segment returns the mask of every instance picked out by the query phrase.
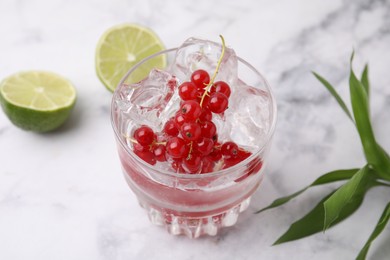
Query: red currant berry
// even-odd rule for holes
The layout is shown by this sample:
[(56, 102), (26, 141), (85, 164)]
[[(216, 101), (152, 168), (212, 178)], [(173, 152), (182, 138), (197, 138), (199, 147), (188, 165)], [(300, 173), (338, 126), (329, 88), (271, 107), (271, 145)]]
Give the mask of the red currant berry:
[(182, 125), (186, 122), (186, 120), (183, 115), (180, 112), (176, 114), (174, 118), (174, 122), (177, 129), (180, 129)]
[(166, 157), (166, 149), (165, 145), (160, 144), (156, 146), (155, 146), (153, 150), (154, 155), (157, 161), (163, 162), (167, 160)]
[(183, 160), (183, 166), (191, 173), (197, 173), (201, 170), (202, 164), (202, 159), (200, 155), (195, 153), (193, 153)]
[(192, 100), (197, 98), (198, 96), (198, 92), (197, 88), (195, 84), (191, 82), (185, 82), (179, 86), (179, 96), (180, 96), (182, 100)]
[(163, 131), (166, 135), (171, 136), (173, 137), (178, 135), (179, 131), (177, 127), (176, 126), (175, 122), (175, 118), (171, 118), (165, 123)]
[(216, 147), (214, 147), (212, 151), (212, 152), (207, 156), (215, 162), (219, 161), (222, 157), (222, 154), (220, 149)]
[[(222, 169), (225, 169), (233, 166), (241, 162), (250, 156), (252, 153), (239, 148), (237, 156), (225, 158), (224, 162), (222, 166)], [(251, 161), (248, 165), (248, 169), (244, 172), (248, 173), (244, 176), (245, 179), (250, 171), (252, 169), (251, 165)], [(240, 178), (235, 181), (240, 181), (244, 178), (243, 177), (240, 177)]]
[(202, 112), (199, 117), (199, 120), (203, 122), (206, 121), (211, 121), (212, 119), (212, 112), (210, 110), (203, 108), (202, 107)]
[(133, 143), (133, 149), (134, 151), (143, 152), (150, 151), (150, 145), (144, 146), (138, 143)]
[(249, 157), (251, 154), (251, 153), (245, 150), (239, 149), (237, 155), (233, 157), (225, 157), (224, 163), (222, 167), (224, 169), (228, 168), (237, 164)]
[(202, 160), (202, 168), (201, 172), (202, 174), (205, 173), (209, 173), (213, 171), (215, 164), (215, 163), (212, 159), (208, 157), (204, 157)]
[(208, 108), (209, 108), (211, 112), (218, 114), (222, 113), (223, 112), (227, 109), (228, 105), (228, 98), (224, 94), (217, 92), (210, 94), (210, 98), (208, 104)]
[(201, 133), (203, 137), (208, 138), (213, 138), (216, 134), (217, 130), (215, 124), (211, 121), (206, 121), (201, 124)]
[(167, 153), (173, 158), (182, 158), (187, 156), (189, 150), (185, 142), (182, 138), (178, 137), (172, 137), (167, 141), (166, 148)]
[(201, 135), (201, 128), (199, 124), (194, 122), (187, 122), (189, 123), (184, 123), (181, 128), (181, 134), (184, 140), (191, 141), (193, 141), (198, 140)]
[(200, 69), (195, 71), (194, 71), (191, 76), (191, 82), (192, 82), (196, 85), (198, 89), (202, 89), (206, 87), (209, 83), (210, 81), (210, 77), (207, 71)]
[(218, 81), (214, 83), (211, 88), (211, 93), (218, 92), (223, 94), (228, 98), (229, 98), (231, 94), (231, 90), (229, 86), (226, 82), (222, 81)]
[(198, 102), (197, 102), (193, 100), (189, 100), (182, 103), (180, 110), (181, 114), (187, 119), (191, 121), (194, 121), (199, 118), (200, 114), (201, 114), (202, 110)]
[(252, 156), (252, 153), (243, 149), (239, 149), (238, 151), (237, 158), (240, 158), (241, 160), (242, 161), (249, 157), (251, 154)]
[(154, 152), (149, 151), (149, 150), (141, 152), (142, 151), (134, 150), (134, 153), (143, 160), (148, 163), (152, 165), (155, 165), (156, 163), (156, 159), (153, 153)]
[(133, 135), (136, 141), (140, 144), (144, 146), (152, 144), (155, 138), (155, 135), (152, 129), (149, 127), (145, 125), (143, 125), (136, 129)]
[(232, 142), (225, 142), (221, 147), (221, 151), (222, 155), (228, 158), (233, 158), (237, 156), (238, 154), (238, 145), (236, 143)]
[(205, 156), (209, 154), (213, 151), (213, 147), (214, 143), (211, 138), (206, 138), (202, 137), (201, 140), (200, 138), (196, 144), (196, 149), (201, 155)]
[(185, 171), (182, 165), (182, 159), (174, 159), (171, 164), (171, 166), (175, 172), (180, 173), (185, 173)]

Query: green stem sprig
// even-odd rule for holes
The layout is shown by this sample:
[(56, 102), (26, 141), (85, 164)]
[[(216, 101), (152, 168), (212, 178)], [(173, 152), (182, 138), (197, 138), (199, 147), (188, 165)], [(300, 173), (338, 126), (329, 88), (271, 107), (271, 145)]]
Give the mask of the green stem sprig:
[(205, 90), (201, 98), (200, 105), (202, 107), (204, 99), (208, 94), (209, 93), (211, 88), (214, 83), (216, 77), (219, 71), (220, 66), (222, 62), (225, 52), (225, 47), (226, 49), (224, 37), (221, 34), (220, 36), (222, 43), (222, 47), (221, 54), (217, 63), (217, 65), (212, 77), (211, 77), (210, 81), (205, 88)]

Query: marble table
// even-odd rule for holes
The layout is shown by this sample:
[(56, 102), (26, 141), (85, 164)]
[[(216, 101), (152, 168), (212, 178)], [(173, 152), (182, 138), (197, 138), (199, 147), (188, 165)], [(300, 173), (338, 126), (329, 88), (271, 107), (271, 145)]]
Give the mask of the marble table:
[[(77, 104), (68, 122), (60, 130), (47, 134), (37, 134), (23, 131), (13, 126), (4, 114), (0, 112), (0, 259), (353, 259), (367, 239), (390, 196), (389, 189), (379, 188), (369, 192), (360, 210), (341, 225), (306, 239), (277, 246), (270, 246), (288, 227), (291, 223), (313, 207), (323, 195), (328, 193), (337, 184), (313, 189), (283, 207), (256, 215), (252, 213), (279, 197), (296, 191), (323, 173), (334, 169), (361, 167), (365, 161), (358, 135), (352, 124), (323, 87), (311, 74), (312, 70), (319, 72), (333, 83), (344, 98), (348, 99), (348, 80), (349, 58), (353, 48), (356, 53), (354, 67), (359, 74), (366, 61), (370, 63), (370, 75), (372, 82), (372, 122), (378, 139), (385, 149), (390, 150), (390, 76), (390, 1), (297, 0), (263, 1), (252, 0), (232, 1), (167, 1), (141, 0), (87, 1), (1, 0), (0, 5), (0, 79), (21, 70), (40, 69), (54, 71), (70, 79), (77, 88), (78, 96)], [(95, 74), (94, 53), (96, 44), (101, 34), (109, 27), (124, 22), (134, 22), (151, 27), (161, 38), (168, 47), (175, 47), (192, 35), (218, 41), (218, 35), (223, 34), (229, 46), (265, 74), (274, 89), (278, 102), (279, 118), (265, 180), (256, 194), (249, 209), (240, 218), (237, 225), (216, 236), (194, 240), (169, 235), (161, 228), (151, 225), (122, 177), (109, 117), (111, 94), (102, 85)], [(390, 226), (388, 226), (373, 245), (369, 255), (369, 259), (389, 259)]]

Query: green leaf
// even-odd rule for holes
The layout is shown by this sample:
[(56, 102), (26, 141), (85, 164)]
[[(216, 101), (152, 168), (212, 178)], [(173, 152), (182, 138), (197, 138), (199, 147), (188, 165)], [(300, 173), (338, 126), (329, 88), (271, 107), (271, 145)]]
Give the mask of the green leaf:
[(315, 186), (329, 183), (337, 181), (346, 180), (351, 178), (359, 169), (346, 169), (344, 170), (338, 170), (326, 173), (315, 180), (313, 183), (306, 187), (290, 195), (276, 199), (268, 206), (254, 213), (257, 213), (255, 214), (262, 212), (266, 210), (280, 206), (286, 203), (292, 199), (305, 191), (309, 188)]
[(372, 128), (369, 114), (368, 99), (367, 93), (363, 85), (356, 77), (351, 67), (350, 82), (350, 91), (352, 107), (357, 129), (358, 130), (363, 147), (366, 158), (369, 164), (373, 166), (376, 169), (379, 176), (385, 179), (390, 180), (390, 160), (384, 151), (380, 148), (375, 139), (374, 133)]
[(374, 230), (367, 241), (363, 248), (361, 250), (356, 259), (359, 260), (363, 260), (365, 259), (372, 242), (377, 238), (384, 229), (386, 226), (390, 218), (390, 201), (385, 208)]
[[(325, 216), (325, 212), (323, 204), (334, 192), (334, 191), (323, 199), (306, 215), (302, 218), (293, 223), (285, 233), (280, 237), (277, 240), (273, 245), (275, 245), (299, 239), (312, 235), (319, 232), (323, 230), (323, 221)], [(356, 196), (347, 206), (343, 208), (338, 219), (331, 224), (332, 226), (340, 222), (355, 212), (359, 208), (362, 203), (364, 197), (364, 193), (359, 196)]]
[(361, 82), (363, 85), (366, 91), (368, 98), (370, 94), (370, 85), (368, 75), (368, 64), (366, 64), (363, 71), (361, 78)]
[(351, 120), (354, 121), (352, 116), (349, 110), (346, 105), (342, 99), (338, 94), (333, 86), (326, 80), (315, 72), (312, 72), (315, 77), (323, 84), (337, 101), (338, 102), (340, 106)]
[(367, 165), (361, 169), (346, 183), (342, 186), (331, 196), (324, 202), (325, 215), (323, 228), (326, 229), (334, 222), (339, 218), (342, 211), (348, 204), (356, 198), (354, 197), (362, 196), (367, 189), (367, 185), (370, 184), (371, 177), (368, 165)]
[(375, 186), (381, 186), (390, 187), (390, 183), (386, 183), (385, 181), (380, 181), (376, 180), (375, 182)]

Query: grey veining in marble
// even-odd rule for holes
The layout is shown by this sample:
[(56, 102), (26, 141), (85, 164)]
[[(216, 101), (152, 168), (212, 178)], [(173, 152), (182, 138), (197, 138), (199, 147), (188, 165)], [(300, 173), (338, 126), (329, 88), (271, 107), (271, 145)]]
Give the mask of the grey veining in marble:
[[(361, 167), (364, 163), (364, 157), (356, 130), (343, 112), (310, 72), (315, 71), (327, 78), (348, 101), (348, 74), (350, 53), (355, 50), (354, 68), (359, 75), (366, 62), (370, 64), (372, 119), (377, 138), (384, 148), (390, 151), (390, 76), (390, 0), (331, 1), (309, 0), (176, 1), (138, 0), (90, 1), (1, 0), (0, 5), (0, 79), (21, 70), (41, 69), (54, 71), (70, 79), (77, 86), (78, 98), (75, 110), (67, 124), (57, 131), (49, 134), (36, 134), (22, 131), (12, 125), (4, 114), (0, 112), (0, 259), (287, 259), (353, 259), (366, 241), (390, 196), (389, 189), (379, 188), (369, 192), (361, 209), (348, 220), (326, 232), (303, 240), (272, 247), (272, 243), (287, 229), (290, 223), (312, 208), (322, 196), (330, 192), (337, 184), (312, 189), (283, 207), (256, 215), (252, 213), (278, 197), (289, 194), (308, 184), (322, 173), (335, 169)], [(111, 26), (122, 22), (134, 22), (152, 27), (168, 47), (175, 47), (188, 37), (195, 36), (217, 40), (219, 34), (223, 34), (229, 46), (263, 73), (274, 88), (278, 102), (279, 118), (265, 180), (256, 194), (249, 209), (240, 218), (238, 224), (215, 237), (192, 240), (168, 235), (165, 231), (150, 224), (122, 177), (109, 117), (111, 95), (102, 85), (95, 74), (94, 55), (96, 43), (103, 32)], [(389, 259), (390, 226), (388, 226), (372, 246), (369, 259)]]

